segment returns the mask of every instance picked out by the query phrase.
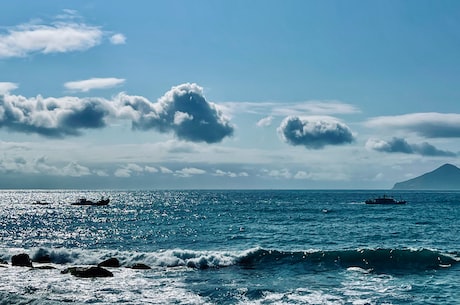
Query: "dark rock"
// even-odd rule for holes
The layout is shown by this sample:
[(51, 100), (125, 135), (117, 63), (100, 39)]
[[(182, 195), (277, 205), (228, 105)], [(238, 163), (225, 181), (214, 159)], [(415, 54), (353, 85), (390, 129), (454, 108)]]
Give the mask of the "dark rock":
[(11, 262), (13, 266), (32, 267), (32, 262), (28, 254), (23, 253), (21, 254), (15, 255), (11, 257)]
[(62, 270), (61, 269), (61, 274), (65, 274), (72, 273), (75, 269), (76, 271), (77, 267), (70, 267), (66, 268)]
[(1, 258), (0, 259), (0, 265), (5, 265), (9, 263), (5, 260)]
[(98, 264), (99, 267), (120, 267), (120, 263), (118, 259), (116, 258), (110, 258)]
[(56, 268), (52, 266), (45, 265), (43, 266), (35, 266), (34, 269), (45, 270), (47, 270), (56, 269)]
[(64, 269), (64, 270), (60, 272), (64, 274), (69, 273), (77, 277), (87, 278), (102, 277), (113, 277), (113, 273), (101, 267), (97, 266), (98, 267), (94, 266), (92, 267), (72, 267)]
[(145, 264), (141, 263), (137, 263), (133, 265), (129, 268), (133, 269), (146, 270), (151, 269), (151, 267)]

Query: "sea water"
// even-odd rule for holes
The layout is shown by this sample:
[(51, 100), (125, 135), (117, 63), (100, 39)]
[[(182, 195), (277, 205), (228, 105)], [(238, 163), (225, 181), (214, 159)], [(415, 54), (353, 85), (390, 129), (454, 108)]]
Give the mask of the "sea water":
[[(383, 195), (382, 191), (287, 191), (266, 190), (244, 191), (68, 191), (15, 190), (0, 192), (0, 258), (9, 264), (0, 264), (0, 304), (306, 304), (460, 304), (460, 192), (385, 192), (393, 197), (407, 201), (406, 205), (365, 205), (364, 200)], [(121, 268), (108, 268), (115, 276), (107, 278), (78, 278), (60, 271), (73, 266), (90, 266), (112, 257), (119, 259)], [(48, 266), (54, 269), (45, 269), (11, 266), (11, 256), (25, 252), (33, 259), (47, 254), (52, 262), (46, 264), (33, 262), (34, 267)], [(71, 206), (80, 197), (97, 200), (102, 196), (111, 198), (109, 206)], [(137, 262), (151, 266), (149, 270), (127, 269)], [(32, 204), (37, 200), (50, 203), (46, 205)]]

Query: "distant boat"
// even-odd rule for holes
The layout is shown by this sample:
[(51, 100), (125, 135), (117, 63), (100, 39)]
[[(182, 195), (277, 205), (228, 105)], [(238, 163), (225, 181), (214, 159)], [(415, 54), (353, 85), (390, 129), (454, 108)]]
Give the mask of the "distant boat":
[(406, 204), (406, 202), (407, 201), (403, 200), (398, 201), (391, 197), (389, 197), (385, 195), (382, 196), (384, 197), (380, 197), (373, 199), (369, 199), (364, 202), (367, 204), (384, 204), (382, 205), (389, 204)]
[(37, 200), (38, 201), (36, 201), (31, 204), (38, 205), (47, 205), (51, 204), (50, 202), (46, 202)]
[(95, 201), (89, 200), (85, 198), (81, 198), (76, 201), (77, 202), (72, 203), (72, 205), (76, 205), (93, 206), (104, 206), (109, 204), (110, 200), (109, 198), (106, 199), (105, 200), (103, 196), (99, 201)]

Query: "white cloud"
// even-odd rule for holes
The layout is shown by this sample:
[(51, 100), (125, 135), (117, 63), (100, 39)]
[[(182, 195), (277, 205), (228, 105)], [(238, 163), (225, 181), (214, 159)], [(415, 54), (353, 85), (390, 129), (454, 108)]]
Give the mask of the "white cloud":
[(279, 178), (288, 179), (292, 178), (292, 175), (289, 169), (283, 168), (285, 169), (271, 169), (273, 170), (263, 169), (262, 171), (263, 175), (275, 178)]
[[(74, 21), (79, 17), (75, 11), (65, 10), (63, 14), (56, 17), (55, 21), (50, 22), (32, 23), (27, 23), (7, 28), (6, 32), (0, 34), (0, 58), (19, 57), (24, 57), (36, 53), (48, 54), (51, 53), (62, 53), (76, 51), (83, 51), (99, 45), (107, 34), (98, 26), (88, 25), (82, 22), (79, 23)], [(125, 37), (121, 34), (116, 34), (109, 38), (113, 44), (125, 43)]]
[(109, 175), (106, 171), (102, 170), (96, 170), (95, 169), (94, 174), (101, 177), (108, 177)]
[(381, 129), (381, 128), (398, 129), (412, 132), (424, 137), (431, 138), (441, 138), (460, 137), (460, 114), (454, 113), (440, 113), (433, 112), (429, 113), (416, 113), (394, 116), (384, 116), (372, 118), (365, 122), (365, 126)]
[[(121, 92), (111, 100), (100, 98), (81, 98), (68, 96), (60, 98), (44, 98), (40, 96), (32, 98), (8, 94), (0, 95), (0, 127), (13, 131), (27, 133), (34, 133), (49, 137), (62, 138), (69, 135), (74, 136), (81, 135), (83, 129), (96, 129), (106, 127), (108, 119), (131, 120), (133, 129), (146, 131), (155, 130), (161, 133), (171, 132), (179, 139), (192, 142), (218, 143), (225, 138), (233, 135), (234, 128), (220, 110), (218, 105), (208, 102), (202, 94), (202, 88), (195, 84), (183, 84), (173, 88), (156, 102), (152, 102), (141, 96), (131, 96)], [(69, 88), (85, 91), (95, 88), (101, 88), (121, 83), (125, 80), (108, 78), (109, 79), (93, 79), (65, 84)], [(12, 87), (10, 83), (4, 87)]]
[(123, 84), (125, 81), (125, 79), (115, 78), (91, 78), (91, 79), (76, 81), (67, 82), (63, 85), (68, 89), (74, 91), (87, 92), (94, 89), (105, 89), (117, 86)]
[(295, 179), (303, 180), (304, 179), (311, 179), (312, 177), (312, 175), (311, 174), (304, 171), (299, 171), (292, 177)]
[(40, 96), (33, 98), (26, 98), (22, 96), (12, 95), (7, 94), (5, 95), (0, 95), (0, 126), (7, 129), (19, 132), (30, 133), (35, 133), (46, 136), (59, 138), (68, 135), (81, 135), (81, 129), (94, 128), (101, 128), (106, 126), (105, 120), (112, 110), (112, 106), (108, 101), (101, 99), (81, 99), (74, 97), (52, 98), (44, 98)]
[(222, 141), (226, 137), (233, 136), (234, 128), (227, 117), (225, 117), (219, 106), (206, 100), (203, 94), (203, 88), (193, 83), (185, 83), (173, 87), (154, 103), (145, 98), (137, 96), (129, 96), (125, 94), (118, 95), (117, 101), (120, 106), (120, 116), (130, 117), (133, 121), (133, 128), (141, 130), (147, 130), (154, 129), (162, 133), (171, 132), (180, 139), (195, 142), (205, 142), (209, 144)]
[(52, 25), (40, 25), (26, 24), (8, 30), (7, 34), (0, 35), (0, 57), (23, 57), (36, 52), (45, 54), (52, 53), (61, 53), (75, 51), (82, 51), (93, 47), (101, 43), (103, 33), (100, 28), (83, 24), (65, 23), (59, 22)]
[(122, 166), (122, 167), (115, 170), (114, 174), (116, 177), (125, 178), (131, 177), (134, 174), (139, 174), (144, 172), (144, 168), (134, 163), (130, 163), (128, 164)]
[(228, 171), (222, 171), (224, 170), (216, 169), (213, 175), (216, 176), (221, 176), (219, 177), (226, 176), (231, 178), (242, 177), (247, 177), (250, 175), (246, 172), (239, 172), (239, 173)]
[(131, 177), (131, 171), (129, 169), (123, 168), (118, 168), (120, 169), (116, 169), (116, 171), (114, 173), (115, 176), (121, 178), (127, 178)]
[(173, 171), (166, 167), (162, 166), (159, 167), (161, 173), (166, 174), (172, 174), (173, 172)]
[(0, 82), (0, 94), (5, 94), (10, 92), (18, 88), (18, 85), (16, 83), (8, 82)]
[(299, 116), (304, 115), (327, 115), (348, 114), (361, 113), (360, 109), (353, 105), (339, 101), (306, 101), (304, 102), (291, 103), (281, 102), (227, 102), (222, 104), (226, 109), (227, 112), (232, 113), (247, 113), (263, 115), (280, 116), (284, 116), (295, 115)]
[(201, 175), (206, 173), (206, 171), (201, 169), (190, 167), (192, 168), (184, 168), (180, 170), (177, 170), (174, 172), (176, 176), (185, 177), (189, 177), (193, 175)]
[(267, 127), (271, 125), (274, 117), (273, 116), (269, 116), (264, 118), (263, 118), (259, 120), (256, 124), (258, 127)]
[(328, 115), (347, 114), (351, 114), (358, 113), (361, 111), (353, 105), (345, 103), (338, 101), (307, 101), (307, 102), (284, 105), (278, 105), (272, 109), (274, 115), (290, 116), (289, 115)]
[(176, 125), (180, 125), (184, 122), (188, 120), (193, 120), (193, 116), (183, 112), (177, 111), (176, 111), (174, 115), (174, 124)]
[(110, 37), (110, 42), (115, 45), (124, 44), (126, 43), (126, 38), (123, 34), (119, 33), (115, 34)]
[(145, 166), (144, 169), (145, 172), (150, 173), (157, 173), (159, 170), (157, 168), (150, 166)]
[(91, 173), (90, 169), (84, 166), (82, 166), (75, 162), (71, 162), (62, 169), (62, 175), (65, 176), (79, 177), (84, 176), (91, 175)]

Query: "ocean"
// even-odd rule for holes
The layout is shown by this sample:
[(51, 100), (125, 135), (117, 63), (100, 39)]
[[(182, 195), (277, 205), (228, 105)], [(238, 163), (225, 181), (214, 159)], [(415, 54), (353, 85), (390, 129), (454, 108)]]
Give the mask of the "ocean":
[[(132, 191), (5, 190), (0, 192), (0, 271), (0, 304), (460, 304), (460, 192), (313, 190)], [(91, 266), (110, 258), (117, 258), (121, 264), (119, 268), (107, 267), (114, 277), (82, 278), (60, 272), (67, 268)], [(48, 256), (49, 262), (33, 262), (34, 268), (11, 266), (11, 256), (26, 252), (32, 259)], [(365, 205), (364, 200), (385, 194), (408, 201), (406, 205)], [(70, 204), (82, 197), (98, 200), (102, 195), (111, 199), (108, 206), (76, 206)], [(139, 263), (147, 265), (152, 269), (142, 270), (128, 268)], [(50, 203), (45, 205), (32, 204), (37, 200)]]

